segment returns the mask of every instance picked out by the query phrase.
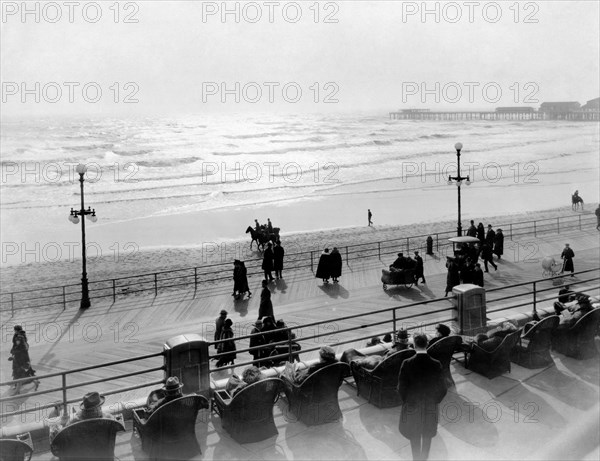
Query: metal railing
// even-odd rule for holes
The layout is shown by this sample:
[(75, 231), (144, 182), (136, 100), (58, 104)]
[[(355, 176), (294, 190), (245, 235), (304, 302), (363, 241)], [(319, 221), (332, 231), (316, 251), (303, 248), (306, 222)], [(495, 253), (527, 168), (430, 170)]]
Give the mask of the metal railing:
[[(110, 299), (114, 302), (121, 297), (141, 293), (151, 292), (156, 296), (160, 292), (193, 287), (195, 295), (198, 288), (211, 283), (232, 279), (231, 262), (188, 268), (149, 273), (89, 282), (89, 295), (92, 300)], [(81, 284), (70, 284), (68, 285), (0, 293), (0, 312), (14, 312), (21, 309), (59, 307), (78, 306), (81, 298)], [(426, 240), (429, 235), (420, 235), (338, 247), (347, 265), (354, 260), (369, 258), (376, 258), (380, 259), (384, 256), (392, 256), (401, 251), (407, 253), (418, 249), (426, 261), (428, 257), (426, 250)], [(509, 240), (529, 235), (535, 237), (539, 234), (575, 230), (596, 222), (596, 217), (592, 213), (584, 215), (575, 215), (505, 224), (494, 226), (503, 229), (505, 237)], [(285, 271), (309, 268), (313, 271), (318, 260), (321, 250), (286, 254), (285, 259)], [(433, 240), (433, 248), (436, 253), (447, 252), (453, 247), (446, 239), (455, 236), (455, 230), (430, 234)], [(262, 258), (246, 261), (248, 276), (262, 274)]]
[[(292, 360), (294, 355), (305, 355), (317, 351), (324, 342), (336, 346), (364, 341), (373, 337), (396, 332), (401, 327), (408, 330), (422, 330), (439, 323), (456, 321), (456, 309), (452, 298), (439, 298), (425, 301), (411, 303), (322, 321), (287, 327), (287, 332), (295, 334), (294, 340), (289, 334), (287, 340), (272, 343), (268, 346), (288, 345), (288, 352), (270, 357), (269, 359)], [(556, 299), (557, 281), (561, 284), (568, 277), (558, 276), (510, 285), (486, 290), (488, 314), (515, 309), (525, 306), (535, 309), (543, 303), (550, 303)], [(37, 376), (42, 382), (60, 376), (61, 386), (25, 394), (29, 397), (60, 392), (63, 407), (80, 399), (70, 399), (67, 394), (67, 390), (164, 370), (164, 365), (87, 381), (68, 383), (67, 378), (84, 372), (163, 356), (163, 352), (151, 354), (76, 369)], [(600, 267), (575, 273), (578, 279), (568, 281), (572, 287), (580, 286), (579, 291), (587, 292), (600, 290)], [(257, 351), (261, 346), (251, 348), (245, 346), (253, 335), (240, 335), (233, 338), (236, 344), (236, 354)], [(161, 379), (134, 386), (121, 387), (117, 390), (103, 391), (102, 395), (110, 395), (160, 384), (165, 380)], [(424, 312), (402, 315), (398, 315), (408, 308), (433, 304), (444, 302), (445, 306)], [(2, 413), (1, 418), (52, 408), (53, 404)], [(232, 365), (210, 369), (210, 372), (253, 364), (254, 359)], [(22, 399), (22, 395), (0, 398), (0, 403), (16, 401)], [(31, 381), (31, 377), (24, 379), (2, 382), (0, 386)], [(291, 351), (293, 341), (305, 346), (299, 351)], [(211, 354), (209, 359), (218, 359), (228, 353)], [(226, 341), (221, 340), (209, 342), (209, 348)], [(518, 290), (518, 293), (502, 293), (509, 290)], [(308, 331), (315, 331), (316, 326), (316, 334), (304, 334)], [(417, 320), (425, 316), (431, 317), (425, 320)], [(354, 335), (360, 331), (362, 335)], [(450, 300), (453, 304), (447, 305)]]

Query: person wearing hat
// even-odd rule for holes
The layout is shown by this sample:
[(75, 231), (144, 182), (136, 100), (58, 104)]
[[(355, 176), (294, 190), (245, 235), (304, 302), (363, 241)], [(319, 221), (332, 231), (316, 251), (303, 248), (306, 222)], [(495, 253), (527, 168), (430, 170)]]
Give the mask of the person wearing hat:
[(329, 250), (329, 248), (325, 248), (320, 256), (315, 275), (315, 279), (316, 278), (322, 279), (324, 284), (328, 284), (331, 276), (331, 256)]
[(265, 276), (265, 280), (270, 281), (274, 280), (272, 273), (274, 265), (274, 253), (272, 249), (272, 242), (267, 242), (267, 248), (264, 252), (263, 257), (262, 267)]
[(147, 418), (160, 407), (169, 402), (183, 396), (182, 389), (183, 385), (177, 377), (169, 377), (162, 388), (153, 391), (149, 394), (145, 411), (145, 418)]
[[(75, 413), (73, 413), (71, 417), (66, 413), (59, 418), (60, 414), (60, 408), (57, 404), (48, 416), (48, 424), (50, 429), (49, 436), (51, 441), (63, 428), (80, 421), (91, 419), (116, 419), (112, 414), (103, 410), (102, 407), (105, 401), (105, 397), (94, 391), (85, 394), (80, 405), (80, 410)], [(74, 407), (72, 412), (75, 412)]]
[(274, 320), (274, 314), (273, 305), (271, 299), (271, 293), (269, 289), (267, 280), (263, 280), (262, 283), (262, 292), (261, 290), (259, 309), (257, 318), (261, 319), (265, 317), (272, 317)]
[(436, 327), (436, 336), (429, 340), (427, 348), (434, 344), (441, 339), (449, 336), (451, 332), (450, 328), (444, 324), (438, 324)]
[(488, 224), (486, 238), (485, 240), (488, 245), (493, 249), (495, 240), (496, 233), (493, 229), (491, 224)]
[(570, 247), (569, 243), (566, 243), (564, 248), (561, 254), (561, 259), (563, 259), (563, 265), (562, 269), (561, 274), (566, 271), (570, 271), (573, 278), (574, 276), (574, 268), (573, 259), (575, 255), (573, 251)]
[[(214, 337), (214, 341), (218, 341), (221, 337), (222, 332), (224, 325), (224, 323), (227, 317), (228, 313), (228, 312), (224, 309), (220, 311), (220, 316), (216, 319), (215, 324), (215, 328), (216, 326)], [(215, 344), (214, 346), (216, 350), (217, 349), (217, 345)]]
[(392, 268), (399, 270), (402, 270), (406, 268), (407, 262), (405, 257), (404, 257), (402, 252), (401, 252), (397, 254), (397, 258), (392, 265), (390, 265), (389, 269), (392, 270)]
[(263, 351), (259, 348), (265, 344), (264, 334), (263, 336), (262, 333), (263, 323), (261, 319), (256, 319), (255, 325), (251, 331), (250, 335), (257, 335), (251, 337), (249, 343), (249, 348), (258, 347), (256, 349), (249, 351), (253, 357), (255, 365), (260, 366), (260, 361), (261, 351)]
[(419, 286), (418, 285), (419, 279), (422, 279), (422, 281), (425, 285), (426, 281), (424, 275), (424, 263), (422, 257), (420, 256), (418, 251), (414, 251), (414, 259), (416, 263), (415, 272), (415, 285)]

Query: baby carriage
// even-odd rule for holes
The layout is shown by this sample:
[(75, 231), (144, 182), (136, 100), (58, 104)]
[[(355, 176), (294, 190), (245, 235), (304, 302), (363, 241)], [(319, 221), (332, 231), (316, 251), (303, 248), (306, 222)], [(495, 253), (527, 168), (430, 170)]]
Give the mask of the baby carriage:
[(382, 269), (381, 281), (383, 285), (383, 289), (387, 291), (388, 285), (404, 285), (405, 288), (410, 288), (414, 284), (415, 280), (415, 273), (414, 269), (405, 269), (393, 271)]
[(559, 275), (562, 269), (562, 265), (557, 263), (553, 257), (547, 256), (543, 258), (542, 263), (543, 272), (542, 273), (543, 277), (551, 277)]

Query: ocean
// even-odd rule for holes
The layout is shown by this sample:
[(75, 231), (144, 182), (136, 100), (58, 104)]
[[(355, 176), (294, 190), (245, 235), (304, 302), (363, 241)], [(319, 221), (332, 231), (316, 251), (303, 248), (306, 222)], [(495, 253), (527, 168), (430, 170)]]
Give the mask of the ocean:
[[(381, 194), (395, 194), (403, 208), (418, 207), (421, 222), (456, 214), (455, 187), (447, 184), (448, 175), (456, 175), (456, 142), (462, 142), (461, 175), (470, 175), (471, 189), (500, 198), (512, 190), (514, 198), (546, 186), (535, 209), (566, 205), (576, 187), (587, 202), (598, 200), (599, 156), (600, 139), (598, 123), (548, 121), (491, 122), (487, 121), (449, 122), (389, 120), (386, 113), (350, 115), (250, 114), (123, 119), (42, 119), (2, 122), (2, 190), (1, 201), (3, 241), (56, 239), (63, 231), (71, 207), (79, 209), (79, 183), (74, 168), (79, 163), (86, 163), (85, 202), (98, 211), (99, 223), (121, 223), (139, 219), (206, 211), (249, 210), (271, 204), (281, 207), (331, 197), (371, 197), (374, 208)], [(454, 194), (444, 209), (418, 202), (418, 196), (433, 191)], [(394, 215), (378, 208), (378, 223), (396, 224)], [(314, 222), (309, 229), (336, 227), (334, 222)], [(480, 193), (464, 193), (465, 200), (476, 204)], [(275, 222), (289, 232), (301, 226)], [(253, 219), (236, 227), (253, 224)]]

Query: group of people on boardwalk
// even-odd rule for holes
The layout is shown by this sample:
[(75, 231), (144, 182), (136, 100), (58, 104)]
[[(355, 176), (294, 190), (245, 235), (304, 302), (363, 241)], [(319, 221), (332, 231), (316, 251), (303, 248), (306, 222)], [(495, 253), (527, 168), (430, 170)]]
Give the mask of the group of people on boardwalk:
[(329, 248), (325, 248), (320, 256), (315, 277), (319, 279), (322, 279), (324, 284), (328, 284), (331, 277), (333, 282), (337, 284), (342, 273), (342, 257), (337, 247), (334, 247), (330, 254)]
[(389, 266), (390, 272), (398, 272), (407, 270), (414, 271), (414, 282), (417, 287), (420, 279), (425, 285), (426, 281), (424, 275), (424, 263), (422, 258), (417, 249), (414, 253), (414, 259), (409, 256), (405, 257), (403, 252), (398, 253), (395, 261)]
[(284, 249), (281, 245), (281, 241), (277, 239), (274, 249), (271, 242), (267, 243), (267, 247), (263, 254), (262, 269), (264, 272), (265, 280), (270, 281), (275, 280), (271, 272), (275, 271), (275, 277), (278, 281), (282, 277), (283, 264), (285, 253)]

